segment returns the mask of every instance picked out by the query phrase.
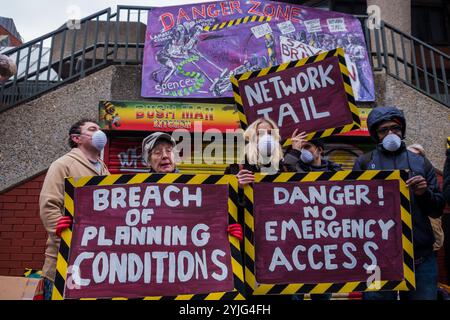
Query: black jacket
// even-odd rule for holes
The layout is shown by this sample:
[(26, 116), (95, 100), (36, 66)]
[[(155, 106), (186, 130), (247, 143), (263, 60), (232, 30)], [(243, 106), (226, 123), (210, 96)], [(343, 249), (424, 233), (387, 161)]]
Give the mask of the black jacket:
[(443, 173), (444, 180), (443, 189), (445, 199), (450, 206), (450, 149), (448, 149), (446, 153), (446, 155), (447, 155)]
[[(381, 144), (378, 144), (376, 149), (370, 153), (359, 157), (355, 162), (353, 170), (357, 171), (366, 170), (410, 170), (411, 175), (421, 175), (427, 180), (428, 188), (424, 195), (417, 197), (411, 191), (411, 203), (413, 230), (413, 244), (416, 258), (426, 257), (433, 252), (433, 244), (435, 240), (429, 217), (439, 217), (443, 214), (443, 210), (445, 205), (444, 197), (439, 188), (434, 168), (428, 159), (420, 155), (411, 152), (406, 149), (406, 145), (403, 142), (401, 148), (395, 152), (386, 151)], [(373, 139), (377, 142), (376, 127), (384, 121), (391, 120), (394, 118), (400, 120), (403, 125), (403, 136), (404, 134), (406, 125), (403, 113), (399, 110), (387, 107), (375, 108), (368, 117), (368, 126)]]
[(304, 163), (300, 158), (301, 156), (301, 151), (292, 149), (285, 154), (284, 163), (287, 171), (292, 172), (304, 173), (309, 172), (318, 172), (331, 171), (333, 172), (342, 171), (342, 167), (338, 164), (328, 160), (322, 159), (322, 163), (320, 166), (316, 166), (309, 164)]

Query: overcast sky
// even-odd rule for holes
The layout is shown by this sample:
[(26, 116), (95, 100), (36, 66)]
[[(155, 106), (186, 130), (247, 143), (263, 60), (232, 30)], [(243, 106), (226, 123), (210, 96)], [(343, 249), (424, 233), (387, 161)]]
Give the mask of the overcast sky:
[(34, 1), (24, 0), (17, 0), (11, 1), (5, 6), (6, 0), (2, 0), (2, 8), (0, 15), (14, 19), (18, 31), (26, 42), (34, 39), (56, 29), (65, 23), (73, 15), (81, 15), (81, 17), (85, 17), (110, 6), (115, 13), (117, 4), (126, 5), (155, 6), (163, 6), (193, 3), (207, 2), (213, 0), (38, 0)]

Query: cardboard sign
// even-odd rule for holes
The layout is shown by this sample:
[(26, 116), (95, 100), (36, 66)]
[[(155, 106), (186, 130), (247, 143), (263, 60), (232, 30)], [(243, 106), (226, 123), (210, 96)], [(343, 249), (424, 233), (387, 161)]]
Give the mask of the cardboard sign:
[(353, 93), (345, 64), (343, 49), (338, 49), (295, 62), (284, 64), (279, 67), (265, 69), (252, 73), (247, 73), (231, 79), (234, 86), (235, 97), (241, 121), (241, 126), (246, 127), (259, 118), (263, 117), (272, 119), (279, 125), (281, 137), (288, 140), (296, 129), (310, 133), (309, 138), (319, 138), (350, 131), (360, 127), (359, 111), (355, 104)]
[[(251, 285), (255, 294), (292, 294), (294, 290), (304, 293), (322, 293), (327, 292), (344, 293), (373, 290), (411, 290), (415, 287), (409, 193), (406, 185), (407, 173), (398, 171), (376, 171), (358, 172), (344, 171), (336, 173), (284, 174), (272, 176), (258, 175), (252, 190), (245, 190), (249, 200), (253, 205), (253, 219), (246, 218), (247, 223), (250, 246), (245, 250), (250, 257), (248, 266), (254, 272), (255, 280)], [(376, 272), (379, 278), (373, 277)], [(276, 293), (272, 290), (276, 286)]]
[(37, 296), (39, 293), (39, 286), (42, 280), (38, 279), (19, 277), (10, 277), (0, 276), (0, 300), (37, 300)]
[(292, 4), (258, 0), (247, 1), (235, 0), (151, 8), (148, 18), (142, 77), (142, 96), (147, 98), (158, 97), (190, 98), (232, 97), (231, 76), (278, 65), (282, 63), (280, 36), (287, 36), (294, 40), (298, 40), (320, 50), (327, 51), (340, 46), (345, 48), (356, 66), (364, 85), (357, 91), (356, 98), (361, 101), (375, 101), (375, 95), (373, 74), (360, 21), (351, 15)]
[(229, 177), (202, 175), (175, 175), (143, 175), (82, 178), (78, 182), (67, 180), (66, 185), (73, 184), (72, 188), (66, 188), (66, 209), (75, 216), (73, 230), (63, 235), (63, 240), (70, 242), (62, 244), (63, 251), (69, 248), (68, 263), (62, 270), (60, 260), (57, 280), (64, 272), (66, 281), (55, 285), (54, 299), (115, 298), (172, 297), (189, 295), (196, 296), (221, 293), (233, 293), (227, 298), (238, 299), (244, 296), (236, 289), (235, 274), (241, 275), (242, 271), (239, 262), (239, 244), (227, 234), (228, 221), (236, 223), (237, 215), (229, 205), (230, 197)]

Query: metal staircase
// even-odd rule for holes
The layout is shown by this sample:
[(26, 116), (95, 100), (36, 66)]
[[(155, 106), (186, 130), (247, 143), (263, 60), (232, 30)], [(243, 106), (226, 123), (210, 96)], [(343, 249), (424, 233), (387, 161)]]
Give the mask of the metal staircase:
[[(70, 22), (55, 31), (15, 48), (1, 52), (15, 59), (18, 66), (18, 72), (12, 79), (0, 86), (0, 112), (36, 98), (60, 86), (76, 81), (111, 64), (134, 65), (142, 64), (149, 7), (131, 6), (118, 6), (114, 14), (110, 8), (98, 12), (83, 19), (80, 23)], [(369, 28), (366, 23), (367, 17), (359, 16), (366, 38), (367, 47), (372, 59), (372, 63), (374, 71), (383, 71), (446, 106), (450, 107), (449, 85), (446, 70), (450, 70), (450, 56), (403, 32), (388, 24), (382, 22), (380, 28)]]

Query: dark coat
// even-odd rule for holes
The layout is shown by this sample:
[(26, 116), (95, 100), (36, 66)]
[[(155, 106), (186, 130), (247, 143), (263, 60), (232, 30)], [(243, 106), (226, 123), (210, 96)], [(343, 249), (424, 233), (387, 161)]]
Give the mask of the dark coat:
[[(415, 175), (421, 175), (427, 180), (428, 188), (426, 192), (421, 196), (415, 196), (411, 191), (411, 204), (413, 228), (413, 242), (416, 258), (426, 257), (433, 252), (433, 244), (435, 240), (429, 217), (439, 217), (443, 214), (443, 210), (445, 205), (444, 197), (439, 188), (434, 168), (428, 159), (420, 155), (411, 152), (406, 149), (406, 145), (403, 143), (400, 149), (394, 152), (386, 151), (380, 143), (375, 150), (365, 155), (359, 157), (355, 162), (353, 170), (357, 171), (366, 170), (410, 170), (411, 177)], [(383, 122), (396, 118), (405, 124), (405, 119), (402, 112), (396, 109), (385, 107), (375, 109), (369, 116), (368, 121), (369, 130), (372, 135), (376, 135), (376, 127)]]
[(443, 189), (445, 199), (450, 206), (450, 149), (448, 149), (446, 153), (446, 155), (447, 155), (443, 173), (444, 180)]

